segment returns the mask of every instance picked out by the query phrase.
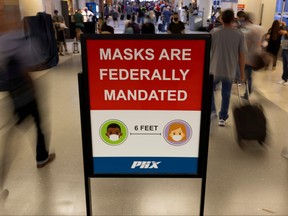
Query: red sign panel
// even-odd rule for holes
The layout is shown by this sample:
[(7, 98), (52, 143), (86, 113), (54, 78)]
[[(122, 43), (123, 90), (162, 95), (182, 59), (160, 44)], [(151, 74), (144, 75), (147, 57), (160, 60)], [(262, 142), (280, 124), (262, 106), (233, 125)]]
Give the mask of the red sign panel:
[(87, 40), (87, 54), (89, 83), (90, 105), (91, 110), (201, 110), (203, 75), (204, 70), (205, 40), (97, 40)]

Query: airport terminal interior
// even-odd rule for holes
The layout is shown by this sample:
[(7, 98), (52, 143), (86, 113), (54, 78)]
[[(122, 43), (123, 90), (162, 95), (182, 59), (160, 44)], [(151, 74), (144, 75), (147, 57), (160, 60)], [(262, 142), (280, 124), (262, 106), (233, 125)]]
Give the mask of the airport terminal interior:
[[(60, 57), (59, 64), (55, 67), (45, 70), (31, 73), (36, 85), (43, 122), (46, 131), (50, 152), (56, 152), (56, 159), (41, 169), (36, 169), (35, 156), (35, 128), (30, 124), (31, 118), (19, 127), (14, 127), (13, 113), (10, 99), (5, 92), (0, 92), (0, 160), (1, 166), (0, 215), (60, 215), (86, 215), (83, 162), (78, 84), (77, 75), (82, 69), (81, 54), (73, 53), (73, 43), (68, 41), (68, 53)], [(281, 80), (282, 68), (281, 56), (279, 57), (276, 69), (261, 70), (253, 73), (253, 91), (250, 102), (262, 104), (268, 121), (269, 135), (264, 148), (254, 141), (245, 141), (245, 149), (240, 148), (235, 139), (235, 127), (231, 108), (239, 104), (236, 85), (233, 85), (231, 100), (229, 123), (224, 127), (218, 127), (218, 120), (212, 120), (210, 128), (205, 207), (205, 215), (213, 216), (274, 215), (280, 216), (288, 215), (288, 159), (281, 155), (281, 151), (288, 146), (288, 135), (286, 125), (288, 121), (288, 87), (277, 83)], [(92, 209), (93, 215), (138, 216), (190, 216), (199, 215), (201, 187), (202, 178), (91, 178)], [(215, 91), (216, 99), (216, 104), (219, 110), (221, 96), (219, 86)], [(123, 33), (123, 22), (116, 30), (116, 33)], [(244, 91), (245, 87), (242, 83), (239, 90)]]

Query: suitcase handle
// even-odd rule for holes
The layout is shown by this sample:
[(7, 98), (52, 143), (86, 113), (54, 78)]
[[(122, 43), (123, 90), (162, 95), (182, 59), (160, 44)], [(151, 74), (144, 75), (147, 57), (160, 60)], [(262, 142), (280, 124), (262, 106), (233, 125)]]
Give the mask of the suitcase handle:
[[(250, 95), (248, 85), (248, 83), (245, 79), (244, 83), (246, 88), (247, 96), (248, 103), (251, 104), (250, 99)], [(240, 94), (240, 90), (239, 85), (240, 83), (237, 79), (236, 83), (237, 87), (238, 97), (240, 105), (242, 105), (242, 102)]]

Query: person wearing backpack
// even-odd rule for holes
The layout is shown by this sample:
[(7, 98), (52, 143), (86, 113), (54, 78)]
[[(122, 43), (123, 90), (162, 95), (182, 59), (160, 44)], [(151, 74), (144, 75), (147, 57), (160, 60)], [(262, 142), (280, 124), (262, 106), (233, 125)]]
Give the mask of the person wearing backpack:
[[(1, 74), (6, 74), (0, 78), (6, 77), (0, 83), (5, 83), (5, 89), (10, 97), (12, 102), (12, 109), (14, 112), (16, 120), (16, 125), (21, 125), (28, 117), (32, 117), (36, 130), (36, 145), (35, 147), (36, 155), (35, 159), (37, 168), (42, 168), (55, 159), (55, 153), (50, 153), (46, 148), (46, 140), (47, 138), (42, 127), (41, 115), (38, 106), (38, 101), (34, 83), (28, 71), (31, 71), (38, 64), (40, 64), (45, 60), (40, 57), (33, 55), (31, 42), (26, 38), (24, 32), (20, 26), (21, 22), (20, 12), (19, 9), (15, 9), (13, 18), (0, 22), (0, 56)], [(37, 46), (36, 41), (33, 41), (33, 47)], [(7, 11), (4, 9), (3, 14), (7, 16)]]

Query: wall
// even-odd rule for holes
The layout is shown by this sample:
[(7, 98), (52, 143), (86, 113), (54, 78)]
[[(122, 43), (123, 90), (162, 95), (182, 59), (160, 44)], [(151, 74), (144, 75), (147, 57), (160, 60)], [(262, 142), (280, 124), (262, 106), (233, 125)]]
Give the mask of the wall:
[(42, 0), (19, 0), (19, 4), (21, 15), (22, 17), (29, 16), (34, 16), (39, 12), (43, 12), (44, 10), (44, 6)]
[(262, 23), (263, 26), (268, 29), (269, 28), (271, 27), (273, 20), (274, 22), (274, 17), (276, 9), (276, 0), (262, 0), (263, 4), (264, 2), (264, 7)]
[(262, 4), (264, 4), (263, 10), (262, 21), (261, 25), (266, 29), (270, 28), (271, 25), (274, 20), (274, 16), (276, 8), (276, 0), (239, 0), (238, 4), (245, 4), (245, 11), (254, 13), (255, 19), (255, 23), (260, 24), (260, 16)]

